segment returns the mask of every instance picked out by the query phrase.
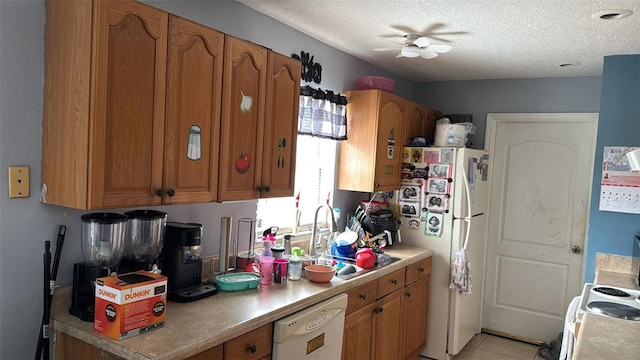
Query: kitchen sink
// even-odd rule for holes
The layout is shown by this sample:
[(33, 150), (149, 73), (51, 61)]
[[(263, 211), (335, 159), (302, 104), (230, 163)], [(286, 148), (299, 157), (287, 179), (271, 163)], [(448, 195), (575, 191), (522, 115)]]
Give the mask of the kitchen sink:
[[(324, 260), (325, 263), (331, 263), (335, 262), (344, 265), (342, 269), (337, 271), (335, 277), (341, 279), (346, 280), (351, 279), (382, 268), (401, 260), (400, 258), (394, 257), (387, 254), (381, 254), (379, 255), (374, 267), (369, 269), (365, 269), (356, 265), (355, 259), (325, 254), (320, 257), (320, 261)], [(353, 271), (346, 272), (347, 269), (351, 269)]]

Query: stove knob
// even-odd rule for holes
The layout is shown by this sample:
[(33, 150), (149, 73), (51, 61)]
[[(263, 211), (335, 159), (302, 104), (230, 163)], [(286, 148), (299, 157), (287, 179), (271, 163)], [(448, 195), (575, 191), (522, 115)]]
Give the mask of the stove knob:
[(579, 254), (583, 251), (582, 250), (581, 246), (577, 245), (573, 245), (571, 249), (574, 254)]

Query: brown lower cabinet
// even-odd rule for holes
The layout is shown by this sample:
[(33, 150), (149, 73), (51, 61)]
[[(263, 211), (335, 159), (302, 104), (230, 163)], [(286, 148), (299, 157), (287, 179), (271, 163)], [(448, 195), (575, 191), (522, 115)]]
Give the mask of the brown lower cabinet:
[(429, 287), (431, 263), (431, 257), (410, 265), (405, 268), (353, 289), (348, 292), (349, 299), (346, 315), (343, 340), (342, 359), (417, 359), (420, 353), (426, 346), (429, 299)]
[[(187, 358), (190, 360), (241, 360), (255, 360), (270, 359), (272, 347), (273, 324), (270, 323), (263, 326), (224, 343)], [(55, 354), (57, 359), (121, 359), (121, 358), (106, 351), (97, 348), (83, 341), (63, 333), (57, 332), (56, 337)]]

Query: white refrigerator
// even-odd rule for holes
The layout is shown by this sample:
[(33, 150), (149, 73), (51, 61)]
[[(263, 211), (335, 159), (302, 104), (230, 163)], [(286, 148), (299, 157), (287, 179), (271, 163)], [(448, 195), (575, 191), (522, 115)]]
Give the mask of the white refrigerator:
[[(439, 360), (449, 359), (460, 351), (476, 333), (480, 333), (481, 322), (487, 229), (489, 154), (483, 150), (461, 148), (405, 147), (403, 153), (402, 186), (396, 198), (399, 206), (402, 219), (400, 231), (402, 244), (408, 244), (432, 249), (434, 253), (432, 263), (427, 347), (420, 355)], [(451, 289), (453, 256), (464, 247), (470, 276), (470, 286), (465, 282), (458, 282), (466, 294), (461, 293), (460, 288)]]

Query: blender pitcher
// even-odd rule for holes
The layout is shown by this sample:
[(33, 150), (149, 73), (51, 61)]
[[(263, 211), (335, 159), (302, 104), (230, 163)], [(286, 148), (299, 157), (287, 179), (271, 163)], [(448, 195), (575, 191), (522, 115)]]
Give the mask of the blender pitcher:
[(111, 268), (117, 265), (124, 254), (125, 244), (124, 239), (128, 217), (121, 214), (104, 212), (106, 213), (90, 213), (81, 216), (82, 226), (82, 250), (85, 262), (94, 266)]

